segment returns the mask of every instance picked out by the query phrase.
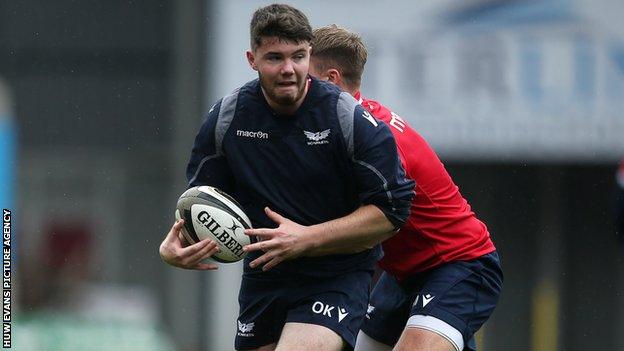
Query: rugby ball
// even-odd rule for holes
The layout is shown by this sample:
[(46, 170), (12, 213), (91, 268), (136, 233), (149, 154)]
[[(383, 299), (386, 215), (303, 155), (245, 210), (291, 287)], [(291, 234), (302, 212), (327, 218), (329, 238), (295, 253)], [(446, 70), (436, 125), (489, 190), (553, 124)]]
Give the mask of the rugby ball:
[(217, 188), (206, 186), (191, 187), (183, 193), (178, 200), (175, 213), (176, 219), (185, 219), (185, 224), (181, 232), (190, 243), (196, 243), (208, 237), (220, 246), (220, 252), (214, 254), (211, 258), (218, 262), (226, 263), (240, 261), (246, 254), (242, 248), (251, 242), (249, 236), (244, 234), (244, 230), (252, 227), (249, 219), (240, 206), (233, 198)]

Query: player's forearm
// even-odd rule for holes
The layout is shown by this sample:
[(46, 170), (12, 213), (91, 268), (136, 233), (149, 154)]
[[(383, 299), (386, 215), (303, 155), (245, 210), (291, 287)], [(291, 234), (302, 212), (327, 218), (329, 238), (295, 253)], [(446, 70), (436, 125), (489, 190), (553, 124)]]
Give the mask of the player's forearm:
[(391, 237), (395, 233), (393, 225), (379, 208), (373, 205), (365, 205), (348, 215), (337, 219), (308, 227), (305, 233), (305, 240), (309, 241), (309, 245), (310, 249), (306, 251), (306, 256), (320, 256), (334, 254), (342, 254), (359, 252), (371, 248), (375, 245)]

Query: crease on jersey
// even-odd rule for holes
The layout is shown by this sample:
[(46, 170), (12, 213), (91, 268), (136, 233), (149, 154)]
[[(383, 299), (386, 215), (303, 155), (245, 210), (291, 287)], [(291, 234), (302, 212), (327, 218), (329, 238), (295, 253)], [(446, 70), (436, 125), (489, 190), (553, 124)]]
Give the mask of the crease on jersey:
[[(373, 172), (382, 182), (382, 186), (385, 192), (388, 199), (389, 203), (393, 203), (393, 197), (391, 192), (388, 188), (388, 182), (387, 180), (379, 170), (372, 165), (363, 161), (352, 158), (354, 162), (355, 162), (365, 167)], [(394, 205), (393, 208), (394, 210)]]
[(200, 171), (205, 163), (206, 162), (211, 159), (216, 158), (220, 155), (214, 154), (213, 154), (205, 157), (201, 160), (194, 175), (188, 183), (189, 188), (192, 184), (193, 184), (200, 172)]
[(341, 92), (337, 104), (337, 114), (349, 156), (352, 160), (354, 162), (361, 165), (370, 170), (380, 179), (387, 198), (390, 204), (393, 204), (393, 197), (392, 193), (389, 189), (389, 183), (382, 173), (372, 165), (366, 162), (354, 158), (354, 121), (356, 108), (359, 103), (352, 95), (346, 92)]
[(215, 153), (205, 156), (200, 162), (194, 175), (188, 183), (188, 187), (195, 181), (205, 163), (210, 160), (224, 155), (222, 147), (223, 138), (229, 127), (233, 119), (235, 113), (238, 95), (240, 90), (240, 87), (222, 99), (219, 111), (215, 125)]

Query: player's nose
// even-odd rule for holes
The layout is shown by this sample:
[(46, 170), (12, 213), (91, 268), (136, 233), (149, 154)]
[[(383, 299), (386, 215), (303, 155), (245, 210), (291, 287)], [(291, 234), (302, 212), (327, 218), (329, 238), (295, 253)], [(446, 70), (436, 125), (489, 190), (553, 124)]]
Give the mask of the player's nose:
[(292, 60), (288, 59), (287, 58), (284, 62), (284, 63), (282, 66), (281, 73), (287, 75), (294, 74), (294, 66)]

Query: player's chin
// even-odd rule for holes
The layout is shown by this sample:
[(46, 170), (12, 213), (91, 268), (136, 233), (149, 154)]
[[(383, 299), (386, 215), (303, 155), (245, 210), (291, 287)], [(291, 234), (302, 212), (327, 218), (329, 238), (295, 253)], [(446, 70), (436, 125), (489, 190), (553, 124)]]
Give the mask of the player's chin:
[(293, 94), (275, 94), (275, 99), (278, 104), (283, 105), (291, 105), (295, 103), (297, 99), (295, 98), (297, 98), (296, 94), (292, 93)]
[(290, 105), (294, 104), (303, 96), (304, 90), (305, 89), (293, 89), (293, 90), (286, 92), (282, 92), (276, 91), (274, 95), (277, 102), (282, 105)]

